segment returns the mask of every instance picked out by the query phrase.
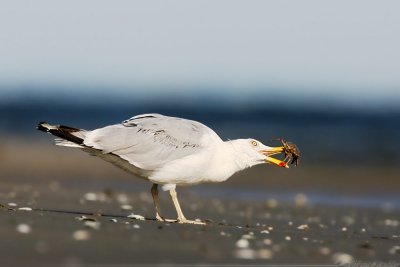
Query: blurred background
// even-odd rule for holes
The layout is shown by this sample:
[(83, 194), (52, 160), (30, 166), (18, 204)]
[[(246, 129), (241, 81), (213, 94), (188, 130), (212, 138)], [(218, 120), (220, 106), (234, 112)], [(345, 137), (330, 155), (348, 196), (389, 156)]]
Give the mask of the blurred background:
[[(238, 174), (224, 184), (190, 188), (199, 194), (223, 194), (249, 198), (264, 194), (291, 195), (301, 192), (323, 196), (334, 194), (334, 202), (344, 196), (363, 195), (387, 202), (398, 205), (400, 145), (400, 34), (399, 2), (395, 1), (230, 1), (114, 1), (60, 1), (8, 2), (0, 7), (0, 175), (2, 196), (23, 185), (34, 191), (45, 185), (83, 187), (93, 190), (149, 190), (149, 185), (110, 165), (76, 150), (54, 146), (52, 138), (34, 129), (39, 121), (90, 129), (118, 122), (141, 113), (152, 112), (198, 120), (212, 128), (224, 139), (253, 137), (269, 145), (278, 145), (270, 139), (281, 137), (297, 143), (302, 153), (300, 167), (283, 170), (270, 166), (260, 166)], [(344, 204), (351, 204), (350, 198), (345, 198)]]

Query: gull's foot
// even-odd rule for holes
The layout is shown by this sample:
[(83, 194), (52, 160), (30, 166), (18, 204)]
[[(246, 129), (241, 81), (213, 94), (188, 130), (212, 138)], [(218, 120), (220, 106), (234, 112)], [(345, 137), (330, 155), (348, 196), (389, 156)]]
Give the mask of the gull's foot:
[(185, 218), (183, 219), (178, 219), (177, 222), (181, 224), (193, 224), (202, 225), (206, 225), (206, 223), (199, 220), (189, 220)]
[(156, 220), (158, 221), (167, 222), (177, 222), (177, 220), (170, 219), (166, 219), (163, 217), (157, 214), (156, 216)]

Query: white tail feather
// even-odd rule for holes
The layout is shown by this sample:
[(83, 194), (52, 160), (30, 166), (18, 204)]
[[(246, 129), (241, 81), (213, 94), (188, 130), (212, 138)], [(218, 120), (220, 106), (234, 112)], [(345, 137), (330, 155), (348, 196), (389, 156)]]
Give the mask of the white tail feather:
[(73, 147), (80, 148), (84, 148), (84, 147), (78, 144), (68, 141), (69, 140), (60, 139), (56, 138), (58, 139), (55, 139), (55, 144), (59, 146)]

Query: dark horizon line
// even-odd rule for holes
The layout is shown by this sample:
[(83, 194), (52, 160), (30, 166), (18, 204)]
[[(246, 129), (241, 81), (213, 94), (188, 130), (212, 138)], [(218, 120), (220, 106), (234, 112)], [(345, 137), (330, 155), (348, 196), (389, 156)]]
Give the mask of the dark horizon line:
[(147, 94), (142, 91), (137, 94), (119, 89), (111, 90), (100, 90), (97, 92), (82, 89), (82, 91), (73, 90), (68, 92), (67, 87), (54, 87), (59, 89), (63, 88), (61, 92), (51, 91), (45, 94), (45, 91), (33, 92), (27, 89), (18, 90), (14, 92), (0, 93), (0, 107), (15, 106), (55, 105), (68, 106), (112, 106), (119, 105), (122, 107), (132, 105), (148, 105), (165, 107), (169, 105), (197, 109), (204, 107), (218, 109), (248, 109), (252, 110), (263, 109), (273, 109), (277, 108), (286, 110), (334, 113), (356, 112), (357, 113), (400, 113), (400, 107), (393, 98), (385, 101), (369, 101), (360, 99), (358, 100), (350, 98), (347, 99), (328, 95), (319, 94), (314, 97), (284, 94), (276, 90), (270, 93), (252, 94), (239, 94), (232, 92), (228, 94), (224, 91), (205, 89), (194, 92), (170, 93), (163, 93), (157, 94), (151, 91)]

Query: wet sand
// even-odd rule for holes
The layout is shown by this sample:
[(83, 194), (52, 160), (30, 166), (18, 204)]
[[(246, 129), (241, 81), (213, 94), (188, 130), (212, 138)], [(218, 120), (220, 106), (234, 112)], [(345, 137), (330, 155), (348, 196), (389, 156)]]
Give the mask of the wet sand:
[[(127, 266), (156, 265), (173, 266), (177, 264), (210, 266), (215, 265), (233, 266), (282, 264), (331, 265), (339, 263), (379, 263), (383, 266), (400, 266), (400, 212), (397, 206), (383, 201), (382, 205), (360, 206), (355, 203), (316, 203), (306, 192), (313, 190), (322, 193), (329, 187), (338, 198), (345, 192), (351, 195), (367, 195), (378, 192), (396, 192), (398, 187), (392, 188), (399, 182), (387, 172), (385, 183), (353, 175), (358, 172), (354, 169), (342, 172), (355, 178), (350, 180), (327, 168), (319, 167), (311, 170), (306, 167), (290, 174), (268, 168), (256, 168), (241, 173), (227, 183), (178, 189), (179, 198), (186, 216), (191, 219), (202, 219), (208, 222), (206, 226), (159, 222), (154, 220), (154, 211), (148, 183), (134, 178), (101, 161), (78, 152), (38, 146), (21, 155), (17, 150), (3, 150), (0, 185), (0, 246), (2, 266)], [(164, 216), (171, 219), (176, 216), (168, 195), (162, 192), (161, 199)], [(291, 192), (299, 192), (291, 198), (271, 197), (271, 193), (283, 195), (291, 185)], [(265, 198), (249, 194), (244, 196), (238, 193), (244, 190), (248, 192), (266, 190)], [(131, 213), (145, 217), (145, 221), (128, 217)], [(18, 168), (19, 162), (25, 162), (26, 166)], [(381, 171), (373, 169), (371, 177)], [(337, 174), (339, 179), (332, 179)]]
[[(146, 264), (202, 264), (206, 265), (221, 264), (229, 265), (268, 264), (330, 264), (352, 262), (400, 262), (399, 210), (387, 208), (373, 208), (339, 207), (313, 204), (307, 203), (306, 198), (300, 197), (292, 203), (284, 203), (271, 199), (260, 201), (210, 198), (194, 193), (187, 189), (181, 191), (180, 198), (187, 217), (193, 219), (200, 218), (209, 222), (205, 226), (158, 222), (154, 220), (153, 209), (149, 192), (143, 187), (134, 189), (129, 195), (128, 190), (93, 190), (90, 183), (80, 182), (79, 187), (66, 185), (54, 181), (50, 183), (22, 184), (17, 185), (2, 184), (1, 194), (0, 225), (2, 263), (6, 266), (136, 266)], [(163, 194), (161, 199), (164, 215), (173, 219), (175, 215), (167, 195)], [(145, 220), (127, 218), (132, 213), (145, 217)]]

